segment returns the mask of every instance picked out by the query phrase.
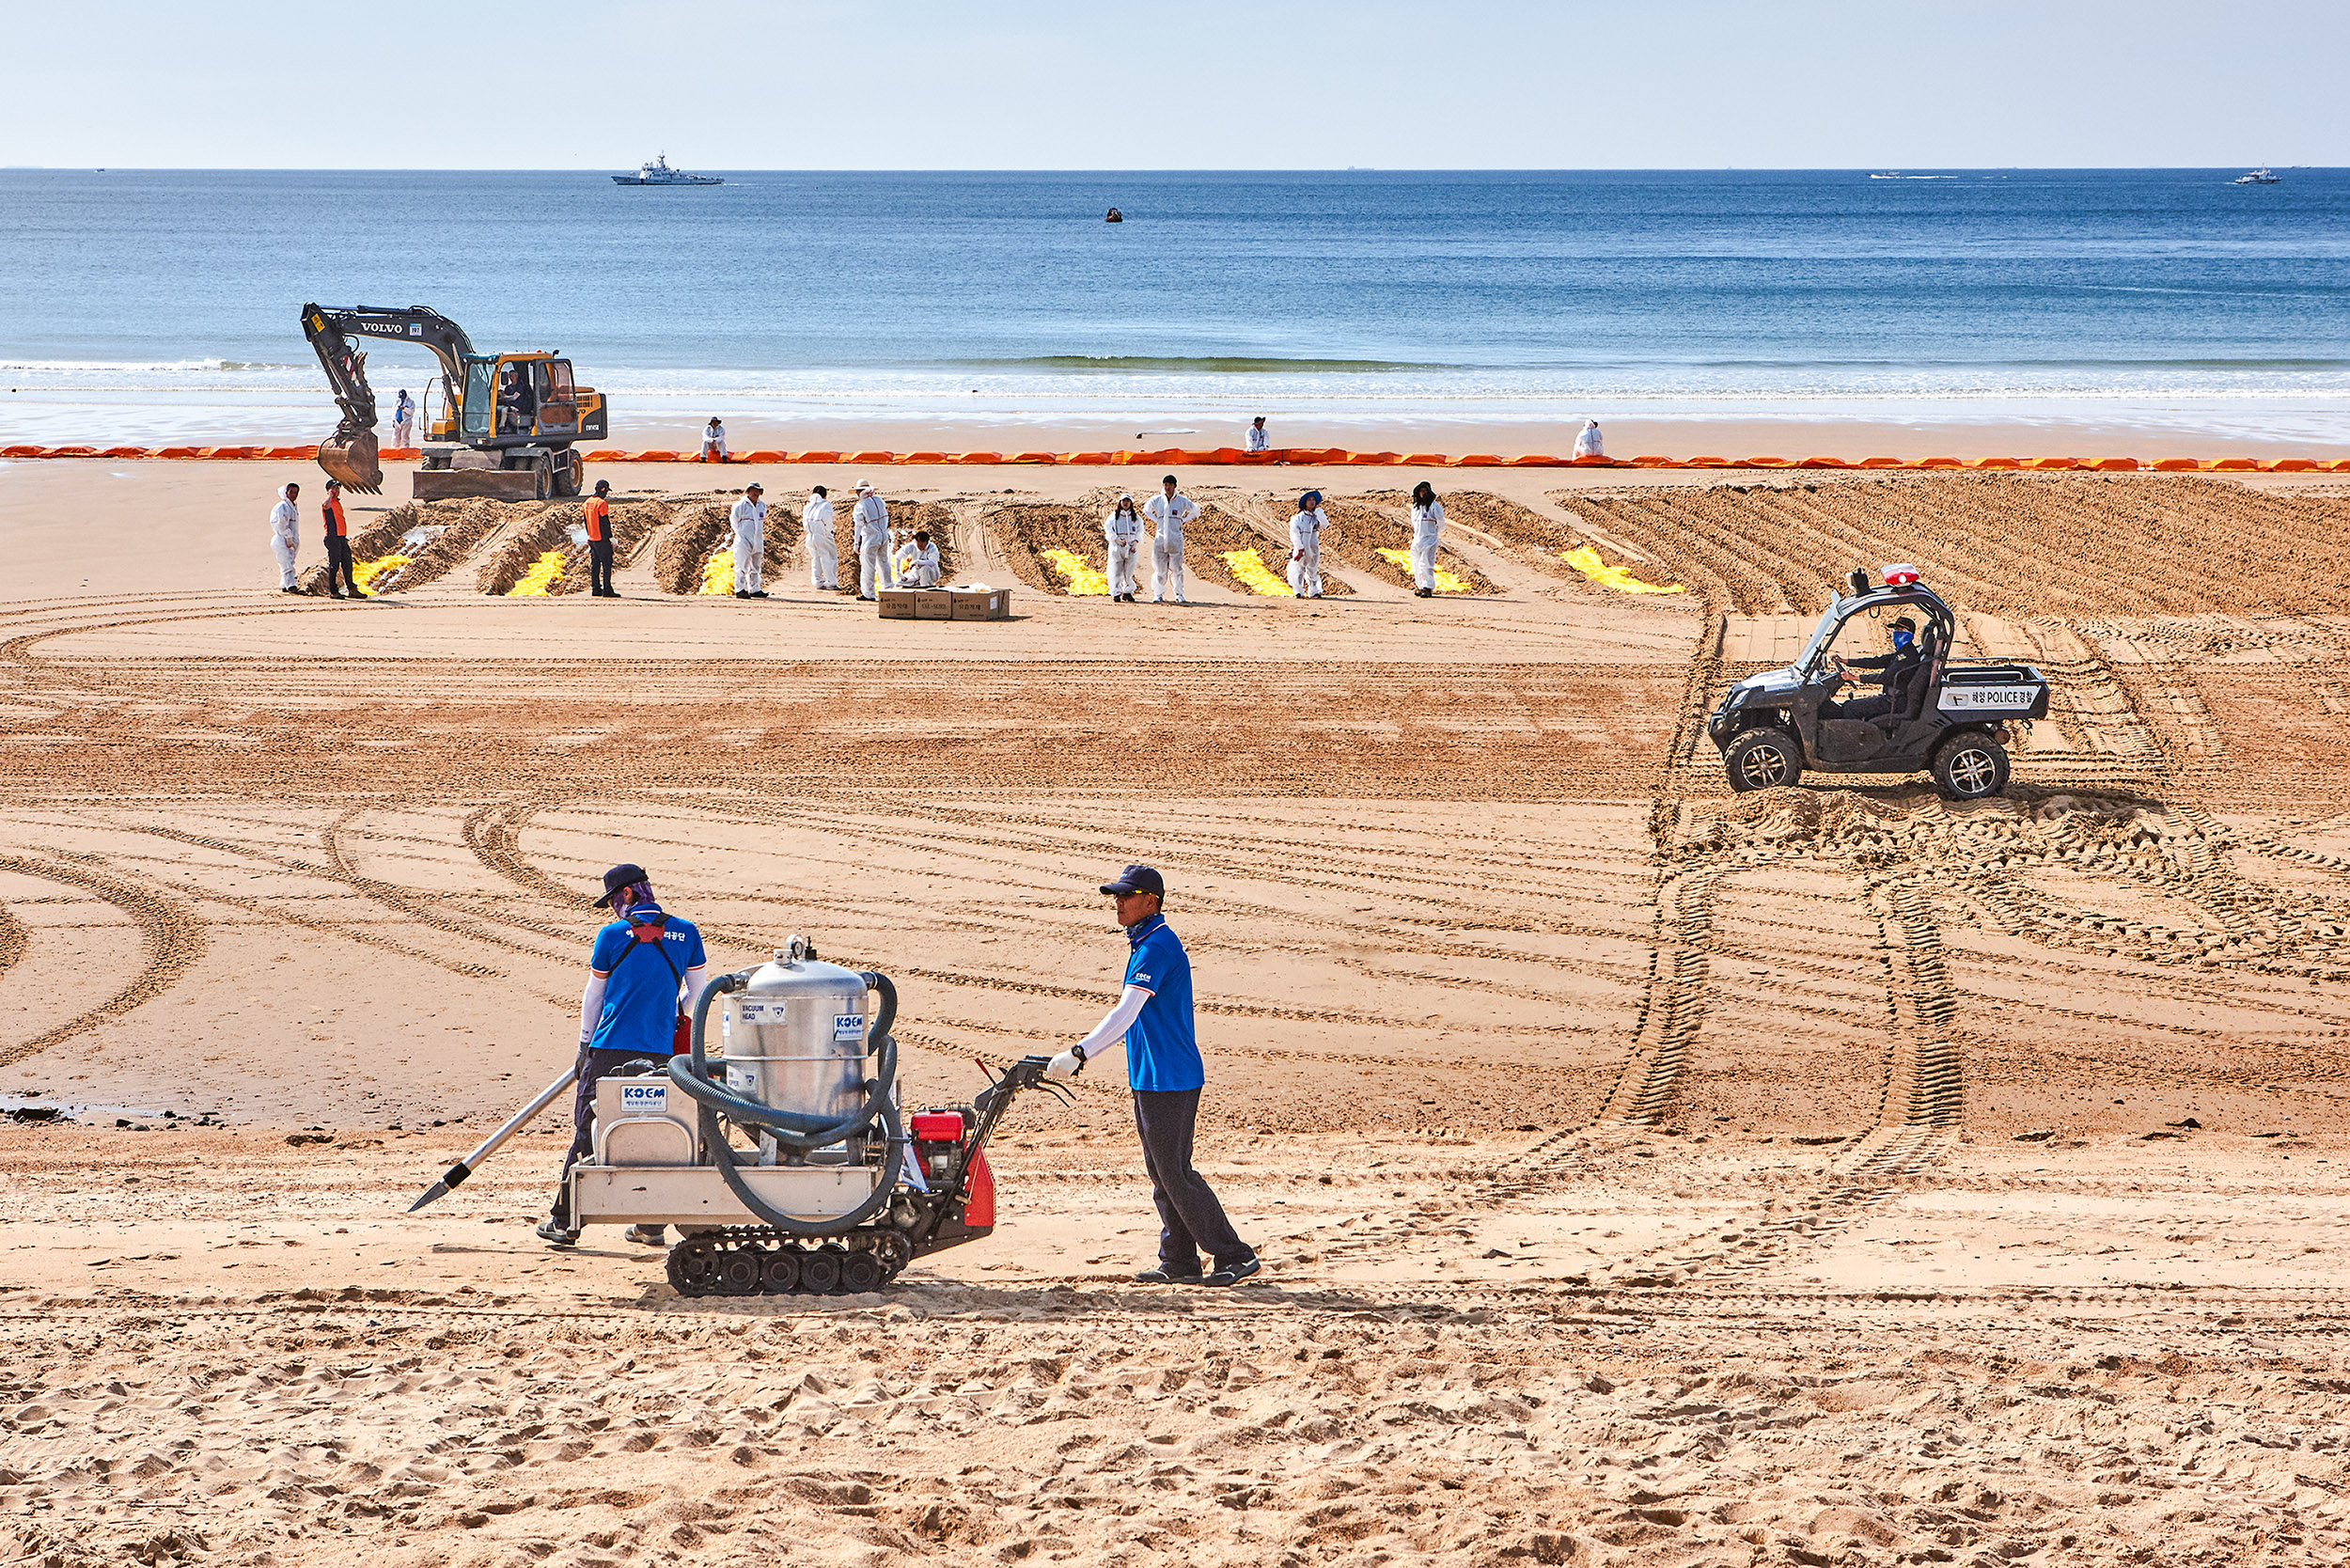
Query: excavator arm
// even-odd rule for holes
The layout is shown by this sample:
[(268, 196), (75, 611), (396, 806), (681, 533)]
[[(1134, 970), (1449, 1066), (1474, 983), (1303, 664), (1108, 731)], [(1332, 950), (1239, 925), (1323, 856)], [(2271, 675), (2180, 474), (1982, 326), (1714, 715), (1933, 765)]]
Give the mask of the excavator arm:
[(465, 382), (463, 361), (475, 352), (468, 337), (456, 323), (426, 306), (329, 309), (308, 303), (302, 309), (303, 328), (323, 368), (342, 416), (335, 433), (318, 448), (319, 464), (350, 490), (372, 494), (381, 492), (382, 471), (378, 456), (376, 399), (365, 374), (366, 353), (352, 342), (354, 337), (384, 338), (419, 344), (431, 350), (441, 363), (449, 387), (460, 397)]

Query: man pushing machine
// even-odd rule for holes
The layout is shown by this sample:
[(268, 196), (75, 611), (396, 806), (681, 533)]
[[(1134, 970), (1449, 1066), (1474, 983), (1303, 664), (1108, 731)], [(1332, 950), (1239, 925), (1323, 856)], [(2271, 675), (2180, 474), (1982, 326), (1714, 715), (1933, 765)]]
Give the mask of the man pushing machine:
[[(1195, 1283), (1228, 1288), (1260, 1272), (1261, 1264), (1255, 1250), (1236, 1235), (1214, 1192), (1192, 1166), (1194, 1130), (1205, 1073), (1195, 1037), (1190, 967), (1186, 952), (1163, 916), (1164, 880), (1149, 866), (1132, 865), (1099, 891), (1113, 898), (1114, 917), (1124, 930), (1131, 949), (1119, 1004), (1082, 1042), (1055, 1057), (1046, 1072), (1056, 1078), (1070, 1078), (1120, 1043), (1125, 1044), (1136, 1122), (1163, 1230), (1157, 1265), (1135, 1276), (1141, 1284)], [(1215, 1266), (1203, 1275), (1199, 1254), (1204, 1248)]]

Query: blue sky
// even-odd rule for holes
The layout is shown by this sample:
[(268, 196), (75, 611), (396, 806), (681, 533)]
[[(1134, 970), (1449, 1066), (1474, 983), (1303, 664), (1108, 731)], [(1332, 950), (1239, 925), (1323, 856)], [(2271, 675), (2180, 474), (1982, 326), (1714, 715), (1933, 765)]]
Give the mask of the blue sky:
[(2350, 100), (2338, 76), (2350, 38), (2350, 4), (1995, 3), (1584, 4), (1204, 3), (744, 3), (741, 0), (343, 6), (250, 0), (213, 9), (154, 0), (10, 7), (8, 60), (0, 66), (0, 165), (234, 167), (627, 167), (664, 149), (682, 166), (711, 168), (1912, 167), (2350, 164)]

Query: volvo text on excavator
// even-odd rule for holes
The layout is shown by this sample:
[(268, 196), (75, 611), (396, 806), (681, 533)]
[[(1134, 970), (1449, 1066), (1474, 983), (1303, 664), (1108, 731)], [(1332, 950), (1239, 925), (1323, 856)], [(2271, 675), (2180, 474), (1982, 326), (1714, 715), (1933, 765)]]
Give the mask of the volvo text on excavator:
[(326, 308), (311, 303), (303, 307), (302, 323), (343, 414), (337, 430), (319, 448), (318, 463), (348, 489), (372, 494), (382, 491), (375, 396), (365, 374), (366, 353), (352, 339), (368, 337), (413, 342), (432, 351), (443, 368), (441, 407), (433, 410), (429, 389), (422, 469), (415, 475), (414, 494), (418, 500), (461, 495), (523, 499), (579, 494), (583, 462), (573, 444), (607, 438), (607, 409), (602, 394), (575, 384), (570, 360), (549, 352), (478, 355), (461, 326), (425, 306)]

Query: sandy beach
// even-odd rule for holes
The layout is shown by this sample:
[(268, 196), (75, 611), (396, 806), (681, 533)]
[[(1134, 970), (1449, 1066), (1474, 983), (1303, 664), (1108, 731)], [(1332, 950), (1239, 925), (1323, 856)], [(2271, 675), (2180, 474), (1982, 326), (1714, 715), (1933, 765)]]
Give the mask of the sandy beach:
[[(11, 762), (0, 800), (0, 1563), (333, 1565), (843, 1562), (1893, 1564), (2341, 1562), (2350, 1553), (2339, 1331), (2350, 1194), (2342, 1014), (2350, 996), (2348, 488), (2338, 478), (1224, 470), (1201, 475), (1187, 608), (1072, 596), (1042, 551), (1085, 545), (1120, 470), (896, 467), (872, 477), (947, 536), (957, 577), (1013, 585), (1012, 620), (903, 623), (810, 587), (787, 512), (855, 470), (770, 469), (770, 602), (689, 593), (738, 476), (696, 466), (602, 464), (624, 512), (619, 602), (588, 599), (563, 503), (407, 505), (404, 475), (351, 508), (362, 558), (420, 524), (447, 529), (367, 604), (276, 593), (264, 518), (298, 463), (0, 464), (0, 714)], [(798, 933), (898, 980), (910, 1102), (967, 1098), (991, 1065), (1068, 1043), (1110, 1005), (1125, 952), (1092, 886), (1130, 859), (1160, 865), (1196, 967), (1209, 1079), (1199, 1158), (1267, 1269), (1227, 1294), (1131, 1285), (1157, 1232), (1123, 1088), (1084, 1077), (1072, 1108), (1024, 1098), (997, 1147), (999, 1228), (865, 1296), (686, 1300), (616, 1231), (555, 1252), (533, 1238), (569, 1129), (550, 1115), (446, 1201), (404, 1215), (420, 1188), (570, 1058), (599, 874), (634, 858), (731, 968)], [(1910, 559), (1959, 609), (1965, 651), (2038, 663), (2056, 687), (2003, 798), (1954, 807), (1920, 777), (1731, 795), (1700, 721), (1727, 682), (1787, 657), (1845, 569)], [(1289, 495), (1316, 482), (1340, 505), (1324, 601), (1259, 597), (1227, 556), (1275, 551)], [(1381, 556), (1418, 478), (1444, 491), (1458, 593), (1416, 600)], [(1670, 593), (1621, 593), (1563, 560), (1578, 550)], [(490, 592), (557, 551), (546, 597)]]

